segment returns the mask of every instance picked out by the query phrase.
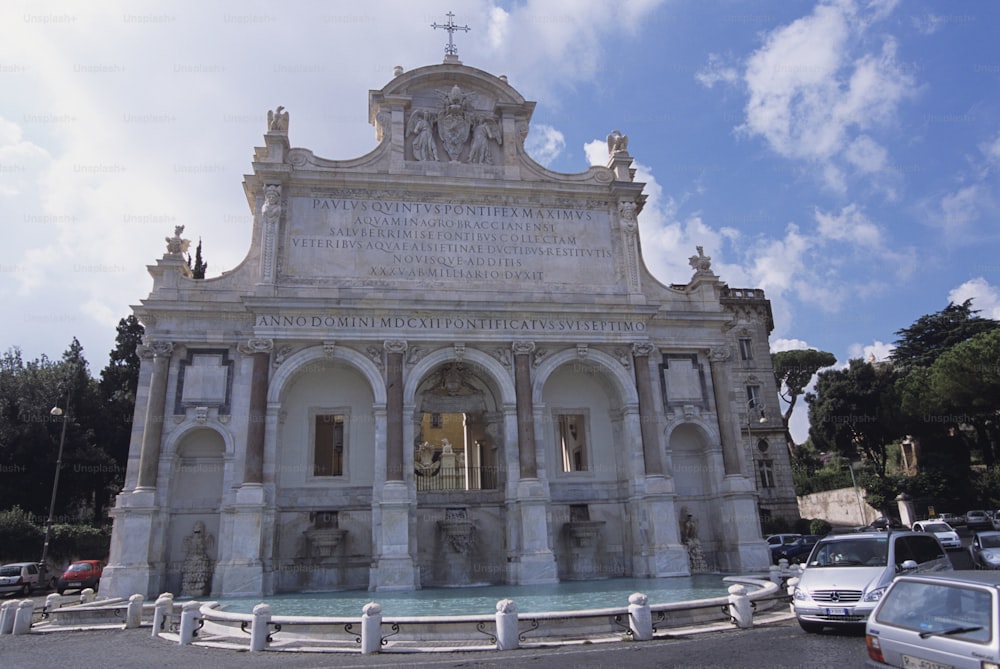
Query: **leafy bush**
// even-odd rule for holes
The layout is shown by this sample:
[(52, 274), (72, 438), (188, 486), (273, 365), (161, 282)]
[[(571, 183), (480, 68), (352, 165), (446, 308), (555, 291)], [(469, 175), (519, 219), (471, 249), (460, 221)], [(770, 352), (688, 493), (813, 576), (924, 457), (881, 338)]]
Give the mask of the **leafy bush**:
[(809, 526), (809, 534), (820, 535), (826, 535), (833, 529), (832, 524), (823, 519), (816, 518), (811, 520)]
[(36, 560), (42, 551), (44, 531), (33, 523), (31, 514), (17, 506), (8, 510), (0, 511), (0, 558), (3, 562), (24, 561)]

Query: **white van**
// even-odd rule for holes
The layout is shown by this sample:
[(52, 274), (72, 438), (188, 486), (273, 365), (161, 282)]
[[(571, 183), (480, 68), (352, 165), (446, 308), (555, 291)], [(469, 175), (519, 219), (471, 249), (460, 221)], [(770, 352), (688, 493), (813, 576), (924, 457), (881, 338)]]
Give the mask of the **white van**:
[(904, 531), (898, 531), (829, 535), (820, 540), (812, 550), (793, 593), (793, 607), (800, 626), (807, 632), (818, 632), (827, 626), (863, 626), (882, 595), (897, 575), (952, 570), (952, 565), (943, 547), (933, 534)]

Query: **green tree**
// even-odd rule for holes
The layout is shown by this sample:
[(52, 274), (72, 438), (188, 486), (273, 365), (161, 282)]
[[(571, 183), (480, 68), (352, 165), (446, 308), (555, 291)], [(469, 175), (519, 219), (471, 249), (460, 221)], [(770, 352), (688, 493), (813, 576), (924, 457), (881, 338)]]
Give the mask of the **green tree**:
[(899, 399), (895, 384), (897, 376), (891, 364), (881, 363), (869, 363), (857, 359), (849, 361), (847, 369), (819, 372), (815, 392), (806, 395), (810, 420), (810, 437), (817, 450), (836, 453), (852, 461), (861, 456), (875, 477), (883, 481), (888, 481), (889, 446), (904, 435), (902, 416), (899, 409)]
[(942, 311), (921, 317), (909, 327), (895, 332), (901, 338), (894, 342), (895, 347), (890, 358), (897, 368), (926, 367), (931, 365), (940, 355), (954, 346), (979, 334), (1000, 328), (1000, 322), (978, 317), (978, 311), (972, 309), (972, 300), (968, 299), (960, 305), (951, 303)]
[(789, 423), (796, 402), (819, 369), (836, 364), (836, 358), (832, 353), (810, 349), (800, 349), (779, 352), (771, 356), (780, 397), (786, 402), (787, 407), (782, 416), (785, 433), (786, 444), (790, 455), (794, 456), (796, 446), (789, 430)]
[(193, 267), (190, 254), (188, 256), (188, 266), (192, 273), (192, 278), (197, 279), (204, 279), (208, 265), (202, 258), (202, 241), (200, 237), (196, 250)]

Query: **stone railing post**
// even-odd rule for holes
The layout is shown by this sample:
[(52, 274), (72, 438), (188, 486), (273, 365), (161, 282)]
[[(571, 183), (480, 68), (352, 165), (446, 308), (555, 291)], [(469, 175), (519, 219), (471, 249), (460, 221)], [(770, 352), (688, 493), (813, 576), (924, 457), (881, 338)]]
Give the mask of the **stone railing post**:
[[(794, 591), (800, 580), (798, 577), (792, 577), (787, 580), (786, 585), (786, 592), (790, 598), (794, 599)], [(790, 611), (794, 614), (794, 601), (789, 602)]]
[(180, 621), (179, 634), (179, 645), (188, 645), (192, 642), (195, 635), (197, 621), (199, 613), (200, 603), (196, 601), (188, 601), (183, 604)]
[(519, 648), (519, 641), (517, 607), (515, 602), (509, 599), (499, 600), (496, 606), (496, 610), (497, 650), (512, 650)]
[(155, 602), (152, 632), (152, 636), (156, 637), (162, 632), (169, 631), (170, 622), (173, 606), (173, 597), (172, 593), (164, 593), (159, 596)]
[(80, 591), (80, 603), (83, 604), (90, 603), (95, 601), (95, 591), (91, 588), (86, 588)]
[(18, 602), (13, 625), (12, 634), (17, 635), (29, 634), (31, 628), (34, 603), (30, 600), (22, 600)]
[(363, 607), (361, 621), (361, 647), (363, 655), (378, 653), (381, 648), (381, 629), (382, 617), (381, 613), (382, 609), (379, 603), (374, 602), (370, 602)]
[(0, 604), (0, 635), (7, 635), (12, 634), (17, 602), (13, 599)]
[(729, 597), (729, 611), (735, 624), (742, 629), (753, 627), (753, 609), (745, 586), (740, 584), (735, 584), (728, 587)]
[(49, 614), (56, 609), (60, 607), (61, 603), (61, 596), (57, 593), (50, 593), (46, 598), (43, 611), (47, 614)]
[(782, 568), (778, 565), (770, 565), (769, 568), (769, 580), (774, 583), (780, 586), (783, 578), (782, 573)]
[(144, 601), (143, 595), (139, 594), (134, 594), (130, 596), (126, 615), (125, 628), (130, 629), (137, 628), (141, 626), (142, 609)]
[(265, 603), (260, 603), (253, 608), (253, 617), (251, 629), (251, 643), (250, 648), (251, 652), (262, 651), (266, 649), (268, 642), (269, 630), (269, 626), (271, 618), (271, 607)]
[(647, 596), (641, 593), (633, 593), (629, 598), (629, 627), (632, 634), (632, 638), (637, 641), (647, 641), (653, 638), (652, 618)]

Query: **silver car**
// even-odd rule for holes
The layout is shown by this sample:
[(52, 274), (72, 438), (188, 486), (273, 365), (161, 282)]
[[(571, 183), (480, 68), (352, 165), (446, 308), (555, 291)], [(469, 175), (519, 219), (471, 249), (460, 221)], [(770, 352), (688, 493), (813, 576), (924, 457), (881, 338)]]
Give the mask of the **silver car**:
[(21, 563), (13, 563), (0, 566), (0, 593), (18, 593), (23, 596), (28, 596), (32, 590), (39, 587), (40, 571), (37, 563), (23, 562)]
[(975, 533), (969, 547), (970, 555), (974, 568), (995, 570), (1000, 569), (1000, 531), (987, 531)]
[(901, 576), (893, 582), (869, 618), (866, 628), (866, 642), (869, 658), (865, 667), (880, 669), (885, 667), (933, 669), (981, 669), (1000, 665), (1000, 572), (955, 571), (946, 573)]
[(950, 570), (952, 565), (943, 547), (933, 534), (908, 531), (888, 531), (829, 535), (820, 540), (813, 549), (793, 590), (793, 608), (800, 627), (807, 632), (818, 632), (827, 626), (863, 626), (888, 586), (898, 574)]
[(961, 548), (961, 540), (956, 531), (947, 522), (936, 520), (927, 520), (913, 523), (912, 527), (913, 531), (922, 532), (928, 532), (934, 534), (945, 549), (956, 548)]

